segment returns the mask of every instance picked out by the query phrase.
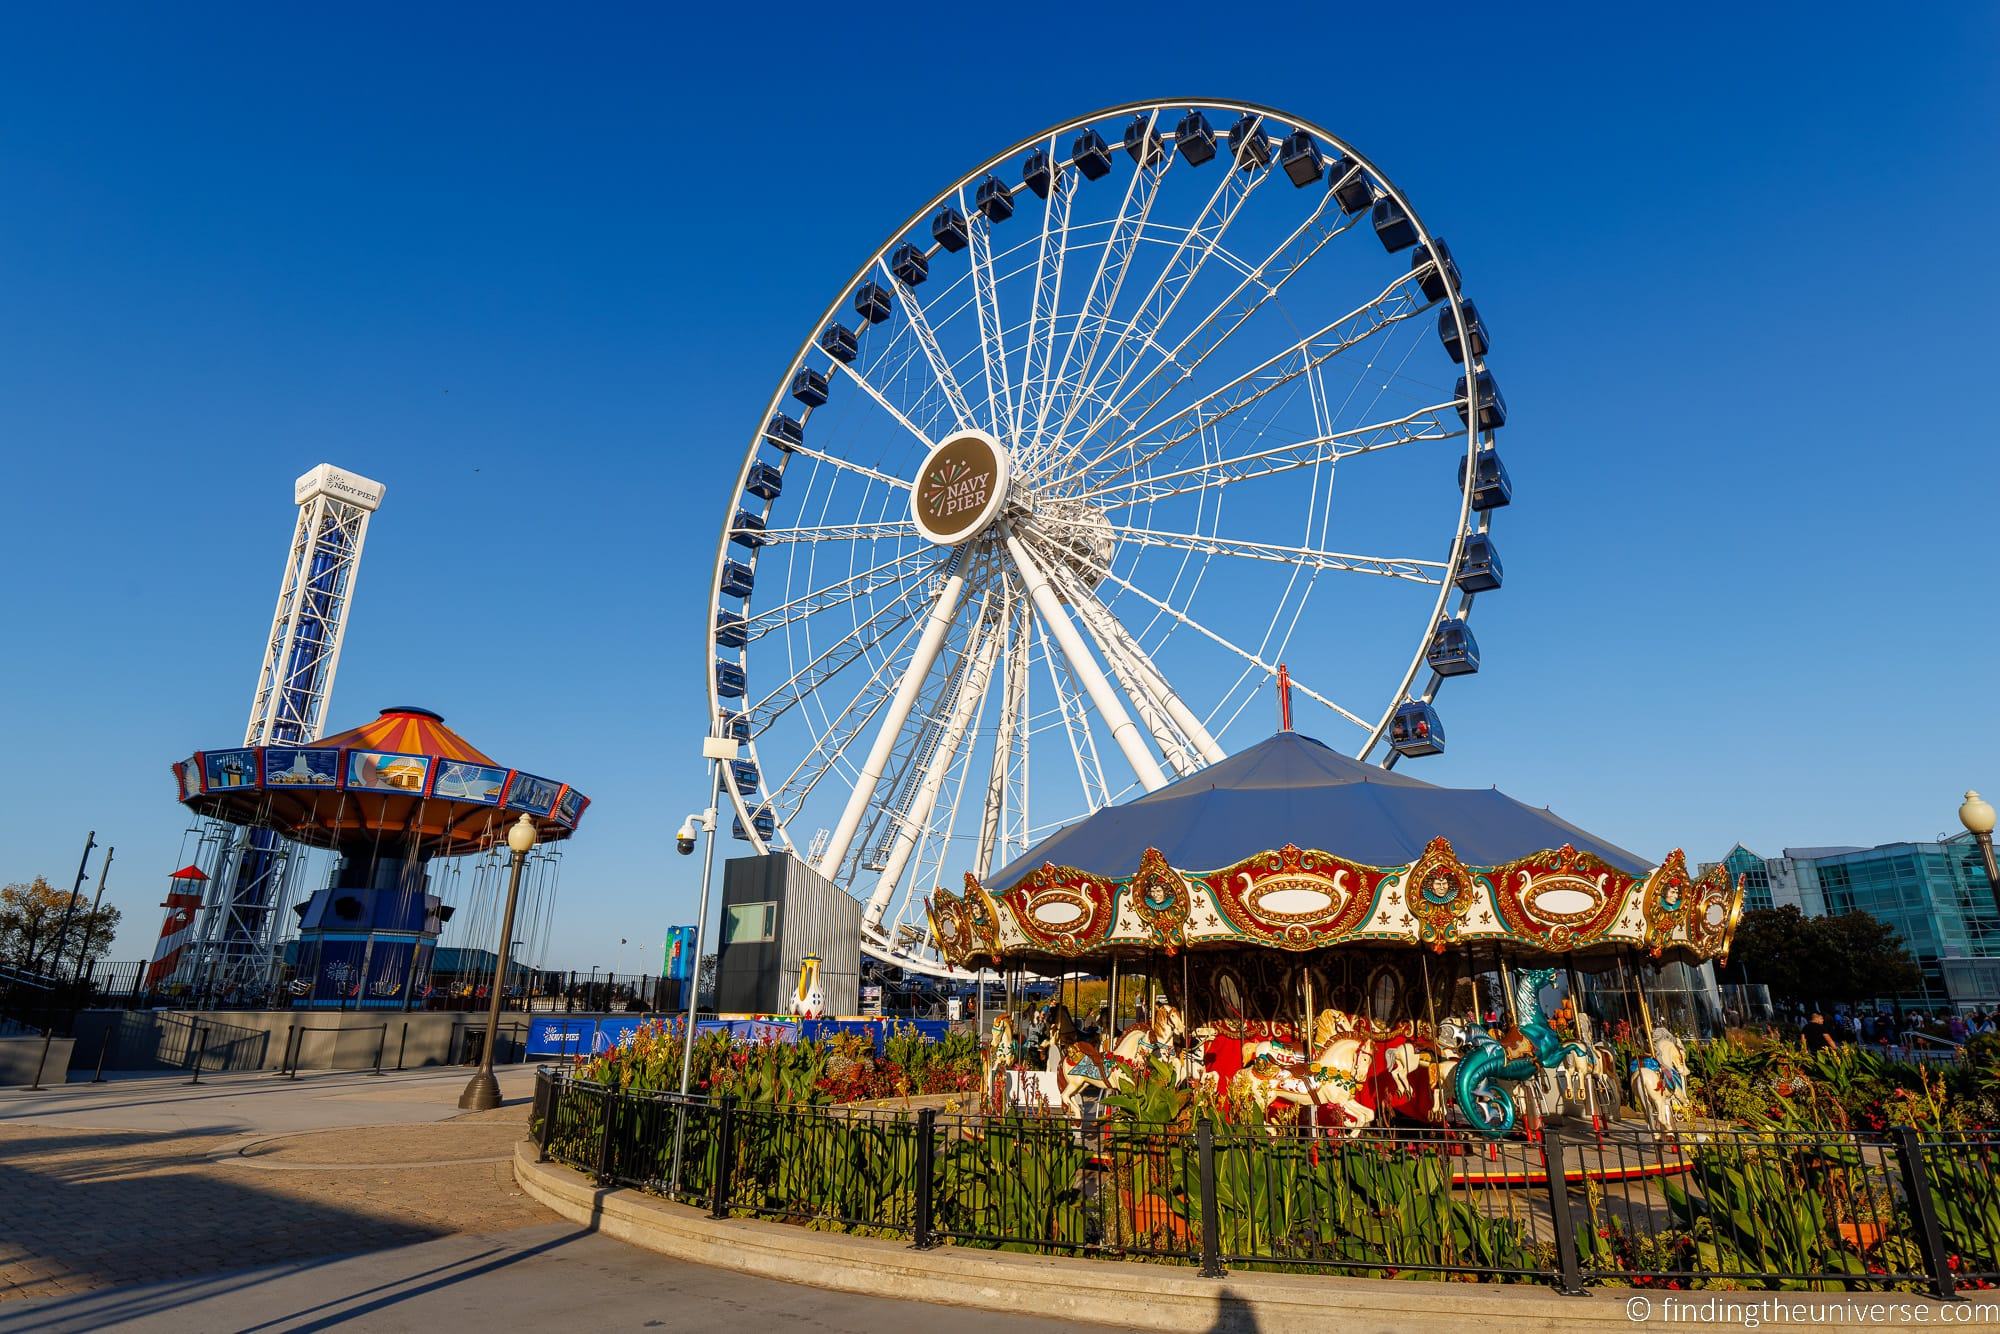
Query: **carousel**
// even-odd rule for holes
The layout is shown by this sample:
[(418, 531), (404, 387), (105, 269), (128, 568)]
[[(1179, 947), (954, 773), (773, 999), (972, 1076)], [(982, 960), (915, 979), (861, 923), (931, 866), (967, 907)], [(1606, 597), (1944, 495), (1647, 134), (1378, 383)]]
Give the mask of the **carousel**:
[[(1463, 1127), (1493, 1139), (1534, 1134), (1550, 1114), (1585, 1116), (1602, 1133), (1629, 1091), (1654, 1131), (1671, 1128), (1686, 1089), (1678, 1038), (1650, 1015), (1647, 975), (1663, 963), (1725, 959), (1742, 906), (1741, 888), (1719, 869), (1695, 878), (1679, 850), (1655, 865), (1500, 791), (1444, 788), (1351, 759), (1289, 729), (1179, 781), (1066, 828), (983, 882), (968, 873), (962, 894), (938, 889), (928, 902), (932, 932), (956, 968), (1003, 973), (1010, 1004), (994, 1022), (987, 1090), (995, 1104), (1043, 1104), (1077, 1114), (1088, 1098), (1144, 1077), (1171, 1077), (1260, 1110), (1270, 1122), (1346, 1134), (1398, 1127)], [(1053, 996), (1023, 1014), (1014, 1002), (1053, 981)], [(1077, 1001), (1101, 979), (1106, 1000), (1087, 1016)], [(1633, 1041), (1623, 1054), (1601, 1037), (1620, 1023)]]

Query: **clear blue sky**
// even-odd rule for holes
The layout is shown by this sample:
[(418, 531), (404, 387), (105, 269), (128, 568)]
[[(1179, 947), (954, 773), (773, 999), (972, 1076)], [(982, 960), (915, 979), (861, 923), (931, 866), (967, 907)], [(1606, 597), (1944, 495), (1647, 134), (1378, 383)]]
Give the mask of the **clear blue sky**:
[(345, 7), (318, 9), (16, 6), (0, 22), (0, 613), (1, 880), (70, 876), (86, 828), (119, 848), (111, 898), (129, 912), (116, 957), (148, 953), (182, 830), (167, 763), (240, 733), (290, 522), (290, 479), (326, 460), (386, 481), (335, 696), (335, 726), (419, 701), (506, 761), (572, 780), (598, 799), (568, 858), (552, 963), (587, 968), (691, 915), (696, 863), (672, 855), (671, 830), (702, 799), (700, 635), (710, 552), (746, 435), (796, 343), (854, 265), (906, 213), (978, 159), (1060, 117), (1134, 98), (1231, 95), (1296, 110), (1368, 151), (1451, 240), (1471, 291), (1501, 338), (1516, 502), (1503, 523), (1508, 588), (1480, 609), (1484, 671), (1447, 694), (1452, 753), (1413, 772), (1439, 782), (1499, 785), (1646, 855), (1934, 836), (1968, 785), (2000, 789), (1991, 604), (1995, 424), (1990, 330), (2000, 291), (1990, 232), (2000, 201), (2000, 11), (1985, 5), (1623, 11), (1352, 7), (1321, 24), (1211, 6), (1084, 16), (1076, 7), (756, 10)]

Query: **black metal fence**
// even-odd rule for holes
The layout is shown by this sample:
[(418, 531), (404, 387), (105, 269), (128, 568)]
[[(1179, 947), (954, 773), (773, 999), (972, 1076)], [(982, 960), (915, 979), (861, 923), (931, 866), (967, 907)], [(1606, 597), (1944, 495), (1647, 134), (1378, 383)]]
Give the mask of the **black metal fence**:
[(1356, 1140), (1195, 1123), (1191, 1128), (1038, 1116), (982, 1116), (807, 1106), (778, 1107), (610, 1089), (546, 1070), (537, 1077), (533, 1126), (543, 1155), (585, 1170), (602, 1184), (630, 1186), (705, 1207), (716, 1217), (749, 1214), (827, 1229), (1013, 1251), (1130, 1257), (1194, 1265), (1212, 1276), (1232, 1268), (1549, 1283), (1568, 1293), (1596, 1284), (1925, 1291), (1949, 1297), (1957, 1287), (2000, 1281), (2000, 1135), (1925, 1132), (1791, 1134), (1742, 1131), (1595, 1134), (1548, 1129), (1538, 1140), (1495, 1143), (1458, 1130), (1372, 1132)]

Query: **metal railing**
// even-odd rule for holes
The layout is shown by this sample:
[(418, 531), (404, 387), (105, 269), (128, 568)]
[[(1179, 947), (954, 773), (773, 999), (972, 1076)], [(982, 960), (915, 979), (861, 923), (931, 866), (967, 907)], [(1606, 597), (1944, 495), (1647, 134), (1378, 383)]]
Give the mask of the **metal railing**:
[(2000, 1133), (1714, 1131), (1606, 1136), (1546, 1129), (1536, 1141), (1493, 1142), (1460, 1130), (1377, 1131), (1352, 1139), (1195, 1122), (1191, 1127), (1025, 1115), (982, 1116), (817, 1106), (771, 1106), (612, 1089), (544, 1068), (537, 1076), (533, 1127), (543, 1156), (578, 1167), (603, 1185), (627, 1185), (706, 1208), (714, 1217), (746, 1215), (940, 1245), (1177, 1261), (1216, 1276), (1235, 1268), (1546, 1283), (1571, 1294), (1601, 1284), (1928, 1291), (1949, 1298), (1959, 1284), (2000, 1282)]

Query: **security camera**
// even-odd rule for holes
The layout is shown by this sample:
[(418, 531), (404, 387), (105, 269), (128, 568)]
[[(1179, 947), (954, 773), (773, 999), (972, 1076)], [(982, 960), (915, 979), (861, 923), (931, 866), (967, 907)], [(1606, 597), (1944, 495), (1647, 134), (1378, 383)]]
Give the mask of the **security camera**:
[(675, 835), (677, 851), (682, 855), (691, 855), (695, 848), (696, 834), (693, 818), (687, 817)]

